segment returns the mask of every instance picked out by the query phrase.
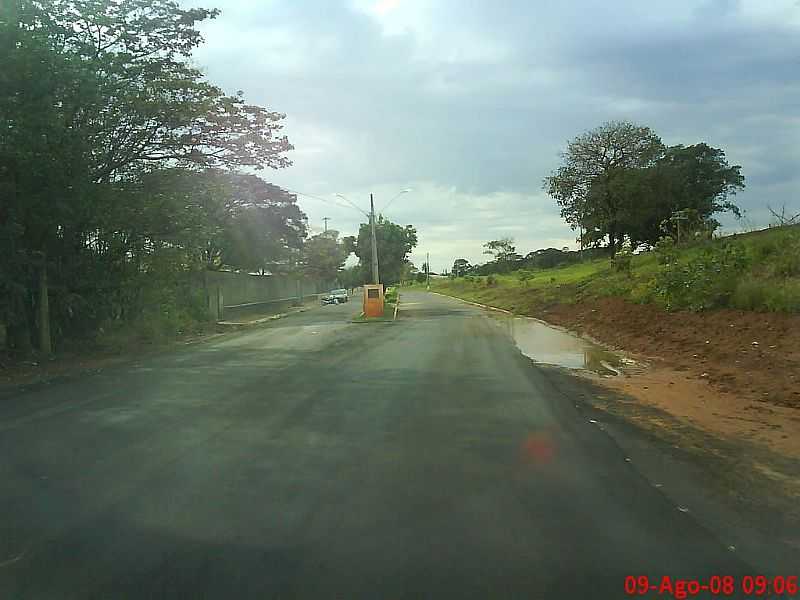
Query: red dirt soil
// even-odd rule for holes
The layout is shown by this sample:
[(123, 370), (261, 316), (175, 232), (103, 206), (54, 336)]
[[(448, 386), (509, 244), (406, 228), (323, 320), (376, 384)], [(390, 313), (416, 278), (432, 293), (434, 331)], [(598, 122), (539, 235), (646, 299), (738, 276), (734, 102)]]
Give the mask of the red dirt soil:
[(635, 304), (614, 297), (588, 303), (554, 305), (540, 314), (545, 320), (588, 335), (605, 343), (643, 356), (657, 363), (705, 380), (722, 393), (733, 394), (740, 399), (763, 402), (785, 407), (800, 408), (800, 315), (723, 310), (700, 313), (681, 312), (669, 313), (651, 305)]

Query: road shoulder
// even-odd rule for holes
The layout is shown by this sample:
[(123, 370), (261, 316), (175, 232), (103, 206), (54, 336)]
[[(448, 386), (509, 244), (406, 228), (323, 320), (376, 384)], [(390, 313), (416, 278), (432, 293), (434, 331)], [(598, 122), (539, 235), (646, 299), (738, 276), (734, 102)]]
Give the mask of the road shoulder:
[[(694, 509), (702, 512), (702, 522), (714, 523), (714, 530), (724, 539), (725, 528), (747, 533), (731, 537), (729, 545), (736, 547), (739, 539), (751, 539), (753, 531), (758, 530), (762, 544), (749, 550), (756, 556), (771, 556), (776, 564), (783, 564), (782, 552), (797, 558), (800, 548), (800, 415), (796, 409), (760, 403), (718, 390), (705, 378), (667, 366), (656, 358), (629, 353), (636, 363), (646, 367), (615, 377), (603, 377), (578, 371), (568, 373), (559, 368), (543, 367), (569, 398), (578, 398), (592, 420), (607, 431), (627, 452), (637, 452), (643, 469), (654, 482), (671, 476), (670, 490), (682, 490), (673, 500), (680, 504), (680, 496), (698, 498)], [(556, 325), (615, 351), (624, 350), (570, 328), (563, 320)], [(436, 294), (478, 307), (511, 315), (510, 311), (442, 294)], [(656, 446), (662, 449), (659, 457), (653, 459), (647, 449)], [(720, 514), (716, 512), (719, 505), (726, 506)]]

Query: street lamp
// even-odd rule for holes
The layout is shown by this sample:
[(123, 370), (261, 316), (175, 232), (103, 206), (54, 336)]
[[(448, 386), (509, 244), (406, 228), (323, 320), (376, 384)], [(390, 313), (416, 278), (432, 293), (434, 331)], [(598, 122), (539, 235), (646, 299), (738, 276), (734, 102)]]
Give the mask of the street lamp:
[[(342, 194), (337, 193), (336, 196), (343, 199), (360, 212), (369, 217), (370, 228), (371, 232), (372, 258), (372, 275), (374, 285), (379, 283), (378, 259), (376, 235), (376, 224), (373, 194), (370, 192), (370, 212), (366, 213)], [(411, 187), (400, 191), (384, 206), (381, 212), (387, 208), (391, 203), (401, 195), (412, 191)]]
[(408, 189), (404, 189), (399, 192), (381, 209), (381, 213), (387, 209), (392, 203), (395, 200), (400, 196), (406, 193), (413, 191), (411, 188), (406, 188)]

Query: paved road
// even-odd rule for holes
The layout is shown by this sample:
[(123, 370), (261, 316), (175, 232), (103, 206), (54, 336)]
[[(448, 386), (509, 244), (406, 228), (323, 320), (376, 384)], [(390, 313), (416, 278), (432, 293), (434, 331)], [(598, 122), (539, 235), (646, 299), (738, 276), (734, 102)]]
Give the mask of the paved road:
[(317, 309), (250, 331), (214, 340), (98, 374), (29, 391), (0, 405), (0, 598), (560, 598), (622, 598), (625, 575), (684, 576), (734, 575), (750, 570), (688, 514), (681, 511), (635, 470), (609, 436), (592, 425), (553, 381), (554, 375), (533, 365), (518, 352), (497, 320), (470, 306), (426, 293), (407, 293), (400, 321), (392, 324), (352, 324), (348, 318), (357, 307), (352, 304)]

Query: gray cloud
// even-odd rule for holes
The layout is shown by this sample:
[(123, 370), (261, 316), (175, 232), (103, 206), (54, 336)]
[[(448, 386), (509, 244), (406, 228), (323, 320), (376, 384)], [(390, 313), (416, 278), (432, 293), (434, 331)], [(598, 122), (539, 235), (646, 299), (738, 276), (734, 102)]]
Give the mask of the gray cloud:
[(301, 203), (315, 226), (326, 215), (339, 230), (352, 234), (362, 219), (356, 211), (335, 204), (334, 192), (342, 192), (366, 208), (370, 190), (384, 201), (401, 189), (412, 186), (415, 191), (398, 199), (387, 213), (393, 220), (416, 225), (421, 236), (416, 262), (430, 249), (434, 268), (440, 269), (459, 256), (481, 260), (480, 243), (506, 234), (515, 237), (522, 252), (549, 245), (574, 244), (574, 234), (559, 220), (557, 206), (541, 192), (541, 179), (558, 164), (558, 153), (568, 139), (606, 120), (626, 118), (651, 125), (669, 144), (705, 141), (726, 150), (731, 161), (742, 165), (749, 187), (739, 198), (754, 225), (767, 222), (766, 204), (799, 203), (800, 179), (796, 166), (800, 157), (800, 87), (796, 75), (800, 53), (800, 11), (794, 2), (729, 1), (649, 3), (630, 1), (598, 4), (587, 2), (537, 3), (400, 0), (392, 10), (378, 11), (371, 0), (341, 3), (324, 0), (254, 3), (243, 0), (223, 0), (221, 17), (203, 28), (208, 42), (196, 54), (211, 79), (231, 91), (243, 89), (250, 100), (287, 113), (286, 130), (296, 148), (293, 168), (264, 175), (275, 183), (322, 198), (302, 197)]

